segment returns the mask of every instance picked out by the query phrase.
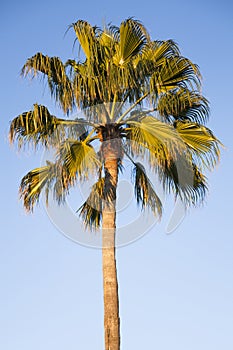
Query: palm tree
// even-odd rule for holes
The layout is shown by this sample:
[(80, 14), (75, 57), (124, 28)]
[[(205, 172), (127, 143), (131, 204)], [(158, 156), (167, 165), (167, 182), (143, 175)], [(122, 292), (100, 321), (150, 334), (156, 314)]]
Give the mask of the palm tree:
[[(32, 212), (43, 190), (48, 200), (51, 192), (58, 203), (62, 203), (73, 186), (91, 177), (96, 179), (89, 196), (78, 212), (86, 227), (93, 229), (102, 228), (105, 349), (120, 350), (120, 325), (118, 299), (118, 288), (115, 253), (116, 243), (116, 193), (119, 171), (124, 171), (123, 163), (125, 158), (131, 160), (136, 201), (143, 210), (148, 208), (157, 216), (162, 216), (162, 203), (140, 159), (144, 158), (161, 182), (165, 191), (179, 197), (187, 206), (201, 204), (207, 191), (206, 177), (203, 172), (214, 167), (219, 159), (219, 141), (205, 125), (209, 114), (208, 102), (200, 93), (201, 77), (198, 67), (188, 59), (182, 56), (176, 43), (172, 40), (160, 41), (153, 41), (142, 23), (132, 18), (128, 18), (117, 27), (110, 24), (101, 29), (81, 19), (69, 27), (74, 30), (82, 52), (79, 60), (68, 60), (65, 64), (57, 57), (51, 57), (38, 53), (27, 60), (21, 72), (25, 76), (30, 75), (34, 77), (38, 74), (46, 79), (52, 96), (64, 112), (64, 118), (59, 118), (51, 114), (45, 106), (36, 104), (30, 111), (22, 113), (11, 122), (9, 141), (18, 143), (19, 149), (27, 143), (36, 149), (40, 146), (56, 149), (55, 162), (49, 161), (43, 166), (28, 172), (23, 178), (20, 185), (20, 194), (26, 210)], [(180, 177), (179, 164), (184, 168), (191, 170), (192, 178)], [(66, 117), (78, 109), (82, 111), (83, 117), (72, 120)]]

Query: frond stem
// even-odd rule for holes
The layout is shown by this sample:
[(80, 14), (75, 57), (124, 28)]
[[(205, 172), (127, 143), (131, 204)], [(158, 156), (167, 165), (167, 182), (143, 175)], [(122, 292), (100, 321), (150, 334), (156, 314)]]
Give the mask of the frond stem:
[(110, 119), (113, 120), (115, 109), (117, 98), (117, 92), (116, 94), (115, 92), (113, 101), (110, 115)]
[[(154, 113), (152, 112), (157, 111), (157, 108), (153, 108), (155, 109), (147, 110), (143, 111), (137, 114), (136, 116), (139, 117), (147, 116), (148, 113)], [(125, 124), (126, 123), (130, 120), (134, 119), (134, 117), (132, 118), (130, 117), (124, 120)]]
[(132, 109), (136, 106), (144, 99), (149, 95), (149, 92), (146, 93), (142, 96), (127, 110), (120, 116), (116, 122), (117, 123), (119, 123)]
[(80, 125), (80, 124), (92, 126), (94, 128), (98, 125), (96, 124), (95, 124), (91, 122), (83, 120), (84, 121), (80, 120), (75, 121), (77, 120), (58, 119), (61, 124), (70, 125)]
[(87, 142), (90, 142), (94, 139), (92, 138), (91, 137), (96, 130), (94, 127), (87, 136), (85, 140), (84, 141), (85, 145)]
[(135, 161), (133, 159), (124, 148), (124, 152), (128, 159), (135, 165), (136, 165)]

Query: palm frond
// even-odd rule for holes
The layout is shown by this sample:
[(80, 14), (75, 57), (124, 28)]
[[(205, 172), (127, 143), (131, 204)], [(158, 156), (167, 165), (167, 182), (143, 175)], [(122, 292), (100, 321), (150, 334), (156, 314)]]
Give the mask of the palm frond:
[(32, 212), (35, 204), (38, 204), (41, 195), (44, 190), (44, 192), (47, 206), (49, 203), (49, 195), (52, 194), (54, 200), (59, 204), (63, 203), (69, 191), (71, 184), (69, 180), (69, 174), (67, 173), (65, 168), (61, 166), (58, 162), (52, 163), (54, 162), (47, 161), (45, 166), (38, 168), (34, 169), (26, 174), (21, 181), (19, 192), (20, 196), (23, 200), (24, 206), (27, 211)]
[(180, 121), (176, 121), (174, 124), (176, 130), (183, 141), (188, 147), (189, 152), (193, 155), (195, 163), (196, 163), (200, 166), (206, 167), (211, 170), (219, 161), (220, 153), (219, 145), (222, 145), (219, 141), (208, 128), (200, 124), (192, 122), (184, 121), (185, 122)]
[(83, 204), (78, 210), (79, 214), (82, 219), (84, 223), (86, 228), (94, 229), (95, 230), (99, 228), (101, 224), (102, 220), (102, 212), (104, 207), (109, 206), (107, 205), (115, 199), (115, 188), (106, 178), (100, 177), (98, 181), (92, 186), (91, 191), (87, 199)]
[(20, 196), (23, 200), (26, 211), (32, 211), (35, 204), (38, 202), (43, 189), (45, 192), (46, 200), (48, 204), (49, 193), (53, 193), (53, 197), (59, 204), (64, 201), (66, 196), (69, 192), (70, 187), (74, 185), (77, 178), (81, 180), (87, 178), (90, 173), (93, 173), (100, 164), (96, 154), (93, 148), (84, 142), (68, 140), (62, 144), (57, 152), (58, 155), (55, 163), (47, 161), (47, 165), (33, 170), (24, 176), (21, 182), (20, 189)]
[(78, 208), (79, 215), (82, 219), (86, 227), (90, 228), (95, 230), (99, 228), (101, 223), (102, 217), (102, 208), (104, 193), (104, 178), (100, 178), (92, 187), (91, 191), (87, 199), (79, 209)]
[[(113, 37), (116, 42), (119, 42), (120, 40), (120, 30), (119, 26), (114, 25), (111, 23), (110, 22), (107, 26), (107, 31), (111, 36), (112, 37)], [(106, 28), (105, 29), (106, 31)]]
[(22, 69), (22, 75), (26, 76), (31, 73), (34, 78), (38, 73), (38, 72), (43, 74), (43, 77), (47, 77), (48, 84), (51, 94), (57, 102), (59, 102), (65, 113), (67, 113), (72, 110), (74, 105), (73, 96), (72, 86), (70, 81), (65, 71), (65, 67), (59, 57), (52, 57), (46, 56), (41, 53), (37, 53), (32, 57), (28, 59)]
[(150, 88), (151, 94), (159, 94), (178, 88), (191, 88), (191, 90), (195, 90), (200, 88), (200, 80), (201, 76), (197, 65), (193, 64), (189, 59), (179, 56), (175, 56), (165, 60), (159, 69), (155, 71), (150, 80)]
[(45, 166), (43, 167), (34, 169), (24, 176), (22, 180), (21, 181), (20, 188), (19, 193), (20, 191), (20, 196), (23, 200), (24, 206), (27, 211), (33, 211), (34, 204), (38, 202), (41, 192), (45, 185), (51, 173), (50, 170), (51, 170), (49, 166)]
[(185, 148), (183, 142), (173, 126), (166, 124), (151, 116), (144, 116), (146, 117), (141, 117), (138, 121), (134, 119), (127, 119), (126, 138), (129, 139), (129, 143), (127, 144), (131, 153), (135, 153), (136, 155), (141, 156), (147, 155), (150, 163), (153, 166), (158, 163), (161, 164), (173, 158)]
[(97, 42), (95, 32), (95, 27), (92, 27), (88, 22), (83, 20), (80, 20), (70, 26), (73, 27), (80, 45), (87, 59), (89, 60), (92, 58), (94, 59), (97, 58), (92, 55), (98, 53), (94, 51), (97, 49), (96, 48), (96, 44)]
[(114, 32), (111, 27), (105, 27), (100, 36), (99, 37), (99, 41), (100, 43), (105, 49), (106, 58), (110, 58), (114, 55), (115, 51), (115, 48), (119, 40), (119, 28), (117, 28), (118, 30), (118, 34), (115, 30)]
[(134, 163), (133, 176), (134, 174), (134, 190), (138, 206), (139, 205), (141, 205), (141, 208), (144, 209), (148, 207), (151, 209), (155, 216), (157, 216), (161, 217), (162, 215), (162, 204), (158, 196), (155, 191), (151, 182), (147, 176), (145, 170), (145, 169), (141, 163), (137, 162), (138, 163)]
[(120, 33), (119, 50), (114, 58), (114, 63), (118, 65), (122, 66), (129, 60), (134, 56), (140, 53), (140, 52), (147, 42), (148, 36), (145, 27), (138, 21), (130, 18), (121, 23), (120, 28)]
[(164, 61), (165, 60), (172, 57), (180, 55), (180, 52), (178, 46), (173, 40), (169, 40), (163, 41), (155, 40), (157, 41), (149, 42), (146, 46), (142, 56), (143, 58), (152, 62), (157, 66), (160, 66)]
[(72, 59), (68, 59), (65, 64), (66, 69), (68, 66), (70, 69), (70, 75), (72, 75), (71, 73), (73, 69), (74, 72), (78, 72), (82, 66), (83, 65), (79, 63)]
[(46, 147), (51, 146), (57, 146), (65, 139), (67, 135), (75, 135), (77, 138), (85, 133), (89, 122), (79, 119), (73, 120), (61, 119), (51, 115), (47, 108), (42, 105), (34, 104), (33, 110), (23, 113), (18, 116), (11, 122), (9, 134), (9, 139), (11, 143), (17, 142), (19, 148), (21, 148), (23, 145), (30, 144), (36, 148), (40, 144)]
[(62, 166), (69, 175), (69, 181), (72, 185), (77, 179), (86, 180), (90, 174), (94, 174), (99, 168), (101, 164), (97, 154), (92, 146), (84, 141), (79, 141), (75, 140), (67, 139), (60, 147), (57, 151), (57, 160)]
[(204, 123), (208, 120), (209, 114), (209, 108), (207, 99), (203, 97), (200, 93), (187, 90), (189, 89), (178, 89), (180, 90), (170, 91), (161, 95), (158, 101), (157, 108), (159, 113), (166, 121), (170, 122), (176, 120), (186, 120), (200, 123)]
[(167, 163), (162, 167), (157, 167), (156, 171), (157, 171), (161, 183), (165, 192), (169, 194), (169, 193), (173, 193), (175, 197), (179, 197), (181, 200), (187, 207), (192, 205), (196, 206), (203, 203), (208, 189), (206, 181), (206, 178), (202, 172), (198, 169), (197, 165), (192, 162), (192, 160), (184, 154), (179, 157), (176, 161), (171, 161)]

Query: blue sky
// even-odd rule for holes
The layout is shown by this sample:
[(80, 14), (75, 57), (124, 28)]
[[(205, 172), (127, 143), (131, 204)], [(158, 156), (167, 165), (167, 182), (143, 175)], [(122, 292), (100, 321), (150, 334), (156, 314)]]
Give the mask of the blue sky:
[(70, 0), (61, 3), (51, 0), (36, 2), (24, 0), (19, 3), (2, 2), (0, 6), (1, 74), (1, 152), (2, 156), (1, 179), (1, 216), (0, 271), (1, 280), (0, 297), (0, 348), (5, 350), (22, 349), (26, 350), (103, 349), (103, 310), (101, 256), (100, 250), (83, 247), (64, 237), (50, 221), (43, 207), (38, 207), (33, 215), (26, 215), (18, 198), (18, 186), (21, 178), (29, 170), (39, 165), (41, 156), (33, 153), (20, 154), (8, 145), (7, 136), (10, 120), (20, 113), (31, 108), (34, 102), (46, 104), (52, 112), (55, 108), (42, 84), (21, 79), (20, 70), (27, 58), (40, 51), (46, 54), (59, 56), (64, 60), (73, 56), (72, 48), (74, 35), (71, 31), (63, 38), (68, 25), (79, 19), (87, 19), (92, 25), (111, 21), (116, 25), (129, 16), (134, 16), (143, 22), (154, 39), (174, 39), (179, 45), (183, 54), (199, 65), (203, 76), (203, 92), (211, 104), (211, 118), (208, 125), (226, 146), (219, 166), (209, 177), (210, 192), (205, 206), (191, 211), (177, 229), (170, 236), (164, 233), (170, 214), (169, 206), (161, 223), (157, 225), (146, 235), (136, 242), (118, 250), (117, 255), (119, 283), (122, 349), (199, 350), (233, 349), (233, 285), (232, 172), (232, 132), (233, 128), (232, 83), (233, 77), (232, 60), (233, 6), (230, 1), (213, 2), (209, 1), (145, 1), (138, 3), (131, 1), (103, 2), (81, 2)]

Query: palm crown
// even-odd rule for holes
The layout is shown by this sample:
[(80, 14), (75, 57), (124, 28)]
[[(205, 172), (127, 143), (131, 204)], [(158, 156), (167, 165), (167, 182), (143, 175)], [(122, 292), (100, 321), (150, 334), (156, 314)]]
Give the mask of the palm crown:
[[(27, 143), (36, 148), (41, 145), (46, 148), (52, 147), (56, 149), (56, 160), (31, 171), (21, 180), (20, 193), (26, 209), (32, 211), (43, 189), (47, 196), (51, 192), (59, 203), (63, 202), (71, 187), (91, 176), (97, 175), (97, 181), (93, 186), (89, 196), (80, 209), (80, 213), (86, 225), (96, 228), (101, 225), (103, 202), (115, 200), (114, 183), (108, 175), (105, 164), (109, 153), (109, 143), (116, 159), (118, 169), (124, 170), (121, 165), (125, 156), (132, 162), (135, 193), (138, 204), (144, 208), (149, 207), (155, 215), (162, 215), (162, 204), (143, 166), (137, 159), (145, 158), (152, 169), (157, 173), (165, 191), (173, 193), (181, 198), (187, 205), (200, 203), (204, 198), (207, 188), (204, 170), (214, 168), (219, 158), (219, 142), (210, 130), (204, 125), (208, 118), (209, 111), (208, 102), (201, 94), (200, 89), (201, 76), (198, 67), (189, 60), (181, 55), (177, 45), (172, 40), (160, 41), (153, 41), (145, 28), (139, 21), (129, 18), (121, 23), (119, 27), (109, 25), (101, 29), (81, 20), (71, 25), (74, 30), (84, 57), (81, 61), (69, 60), (64, 64), (58, 57), (49, 57), (39, 53), (28, 59), (22, 70), (23, 75), (35, 76), (39, 73), (46, 79), (52, 96), (67, 116), (77, 109), (83, 110), (83, 118), (70, 119), (53, 116), (45, 106), (35, 104), (32, 110), (22, 113), (11, 122), (10, 131), (10, 140), (18, 143), (19, 148)], [(192, 181), (179, 178), (179, 164), (192, 171)]]

